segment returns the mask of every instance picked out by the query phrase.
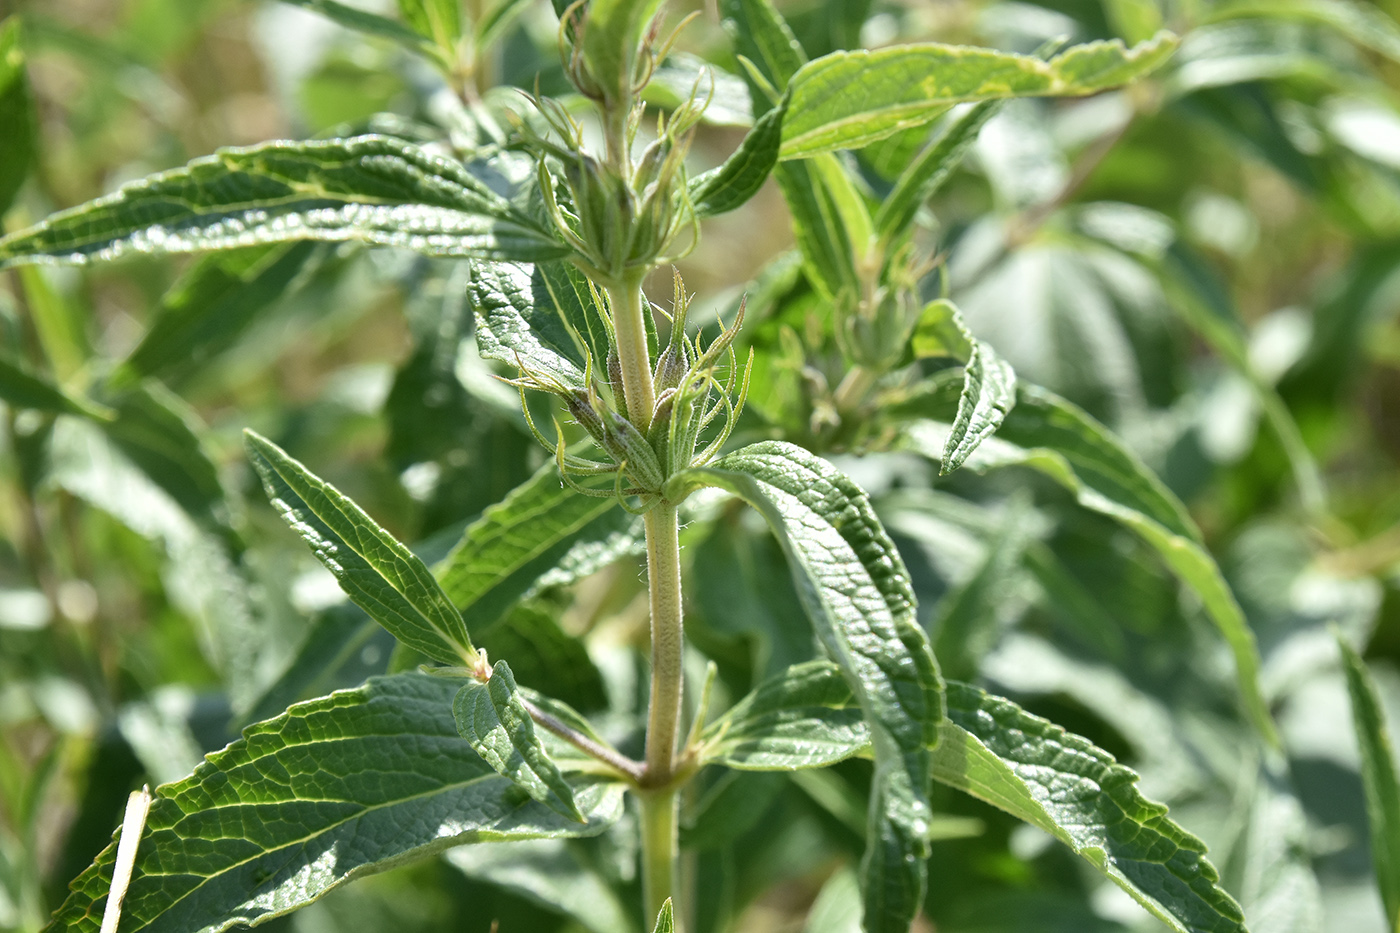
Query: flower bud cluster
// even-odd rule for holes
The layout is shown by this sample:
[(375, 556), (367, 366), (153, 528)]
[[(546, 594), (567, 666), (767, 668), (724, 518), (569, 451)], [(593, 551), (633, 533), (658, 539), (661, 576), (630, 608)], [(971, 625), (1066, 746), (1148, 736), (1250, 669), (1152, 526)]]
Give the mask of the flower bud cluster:
[(892, 256), (877, 284), (873, 284), (858, 300), (837, 300), (836, 305), (837, 338), (843, 352), (849, 360), (875, 373), (889, 372), (906, 361), (911, 336), (919, 320), (923, 306), (919, 283), (929, 270), (927, 266), (914, 263), (906, 253), (901, 251)]
[[(596, 382), (590, 357), (581, 385), (566, 385), (557, 377), (523, 368), (514, 383), (524, 396), (524, 389), (542, 390), (558, 397), (575, 422), (583, 428), (606, 460), (589, 460), (567, 451), (559, 424), (555, 424), (557, 441), (549, 442), (530, 420), (530, 427), (543, 445), (552, 450), (564, 481), (584, 495), (617, 496), (629, 510), (644, 511), (660, 499), (666, 480), (676, 472), (707, 462), (719, 453), (742, 409), (748, 388), (752, 356), (741, 370), (733, 346), (744, 312), (742, 303), (734, 322), (703, 347), (701, 334), (693, 338), (685, 332), (689, 300), (677, 273), (669, 340), (658, 356), (652, 377), (657, 399), (648, 425), (636, 425), (617, 410), (618, 388), (605, 389)], [(581, 485), (578, 478), (612, 475), (613, 491)], [(641, 505), (636, 509), (625, 501), (628, 496), (640, 497)], [(723, 382), (716, 374), (722, 365), (726, 373)]]

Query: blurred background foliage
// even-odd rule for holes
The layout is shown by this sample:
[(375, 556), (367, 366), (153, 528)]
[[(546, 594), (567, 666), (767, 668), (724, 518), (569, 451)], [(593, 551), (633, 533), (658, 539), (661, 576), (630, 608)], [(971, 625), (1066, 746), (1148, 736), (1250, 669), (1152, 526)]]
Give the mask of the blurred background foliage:
[[(1110, 427), (1188, 504), (1257, 634), (1287, 761), (1263, 753), (1238, 709), (1229, 654), (1198, 604), (1144, 542), (1024, 468), (938, 477), (935, 463), (893, 446), (878, 411), (844, 412), (833, 398), (843, 374), (827, 304), (805, 276), (779, 186), (713, 222), (680, 269), (697, 296), (691, 315), (729, 315), (746, 292), (756, 377), (742, 438), (786, 437), (833, 458), (871, 492), (909, 567), (944, 665), (1094, 740), (1140, 771), (1146, 791), (1203, 838), (1256, 931), (1379, 931), (1386, 928), (1370, 865), (1357, 753), (1331, 627), (1364, 650), (1392, 722), (1400, 721), (1400, 14), (1398, 2), (1203, 0), (794, 0), (777, 3), (808, 53), (929, 39), (1031, 52), (1055, 37), (1143, 39), (1164, 24), (1184, 38), (1169, 66), (1134, 87), (1079, 101), (1013, 101), (998, 112), (919, 222), (936, 261), (927, 290), (944, 289), (1021, 376), (1074, 400)], [(272, 437), (432, 561), (446, 553), (465, 525), (544, 464), (511, 391), (477, 355), (461, 266), (390, 251), (309, 244), (260, 248), (215, 259), (137, 259), (86, 269), (29, 267), (0, 276), (0, 362), (60, 382), (73, 410), (0, 405), (0, 929), (35, 930), (111, 834), (130, 788), (175, 779), (249, 723), (404, 661), (273, 515), (240, 453), (244, 426)], [(467, 124), (435, 69), (398, 44), (353, 32), (298, 6), (250, 0), (0, 0), (0, 208), (7, 231), (222, 146), (379, 128), (450, 151)], [(701, 891), (697, 930), (852, 931), (869, 764), (855, 760), (827, 771), (705, 779), (685, 805), (686, 879)], [(631, 930), (637, 878), (626, 831), (591, 840), (470, 848), (361, 882), (271, 926), (291, 930)], [(614, 538), (520, 589), (478, 641), (556, 697), (599, 715), (624, 749), (638, 745), (647, 620), (637, 543), (620, 513)], [(1046, 836), (962, 795), (942, 794), (924, 929), (1121, 931), (1161, 927)], [(815, 650), (772, 539), (737, 506), (698, 507), (686, 529), (688, 622), (697, 673), (713, 657), (728, 698)], [(754, 110), (716, 9), (677, 0), (670, 15), (701, 10), (652, 89), (657, 107), (675, 104), (707, 63), (717, 74), (715, 101), (691, 156), (696, 171), (716, 165), (740, 140)], [(553, 9), (530, 2), (475, 65), (474, 92), (512, 85), (563, 93)], [(859, 192), (876, 203), (929, 134), (924, 126), (842, 159)]]

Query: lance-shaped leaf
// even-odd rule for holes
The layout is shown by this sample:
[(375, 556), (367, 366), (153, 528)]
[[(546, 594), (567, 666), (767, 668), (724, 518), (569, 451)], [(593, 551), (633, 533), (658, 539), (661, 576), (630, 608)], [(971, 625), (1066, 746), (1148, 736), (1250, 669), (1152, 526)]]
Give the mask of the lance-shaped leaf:
[(436, 57), (437, 51), (426, 33), (422, 34), (397, 21), (336, 0), (281, 0), (286, 3), (313, 11), (348, 29), (392, 41), (416, 53), (430, 57)]
[(569, 819), (579, 822), (585, 821), (574, 800), (571, 787), (545, 749), (535, 731), (533, 722), (508, 665), (503, 661), (496, 661), (486, 683), (469, 682), (460, 689), (453, 702), (453, 711), (459, 733), (491, 767), (523, 789), (529, 796)]
[(971, 794), (1053, 835), (1097, 868), (1177, 933), (1242, 933), (1246, 930), (1240, 906), (1218, 885), (1218, 873), (1205, 856), (1205, 845), (1168, 818), (1166, 807), (1143, 799), (1136, 786), (1137, 775), (1093, 744), (1019, 708), (1016, 704), (967, 685), (949, 682), (947, 696), (947, 718), (932, 762), (936, 780)]
[(394, 138), (370, 135), (351, 138), (301, 142), (276, 141), (246, 148), (225, 149), (180, 168), (131, 183), (109, 195), (54, 215), (37, 226), (0, 239), (0, 266), (20, 261), (82, 262), (111, 259), (130, 253), (181, 253), (234, 248), (298, 240), (355, 241), (413, 249), (430, 255), (532, 260), (562, 255), (565, 248), (531, 219), (456, 163)]
[(27, 176), (37, 150), (38, 124), (25, 66), (25, 57), (21, 43), (21, 20), (12, 16), (0, 23), (0, 126), (5, 128), (0, 140), (0, 216), (6, 212)]
[(1386, 913), (1388, 930), (1400, 929), (1400, 779), (1397, 775), (1393, 746), (1385, 721), (1379, 694), (1362, 659), (1351, 646), (1339, 637), (1338, 642), (1341, 653), (1357, 739), (1361, 754), (1361, 774), (1369, 823), (1373, 867)]
[(707, 466), (678, 473), (667, 486), (666, 497), (674, 502), (690, 486), (716, 486), (734, 492), (764, 515), (787, 555), (798, 593), (824, 647), (849, 680), (874, 735), (876, 773), (864, 870), (866, 931), (906, 931), (921, 903), (925, 878), (926, 833), (931, 813), (928, 802), (928, 749), (936, 740), (941, 714), (941, 681), (925, 635), (914, 619), (915, 597), (903, 563), (861, 489), (829, 464), (795, 445), (770, 441), (746, 447)]
[(211, 360), (230, 346), (297, 278), (320, 247), (310, 242), (224, 252), (199, 259), (161, 299), (145, 336), (111, 378), (112, 387), (124, 387), (147, 376), (156, 376), (170, 384), (205, 368)]
[(482, 356), (516, 366), (520, 365), (570, 387), (582, 387), (589, 354), (596, 366), (602, 366), (607, 358), (596, 354), (594, 344), (605, 349), (608, 330), (583, 278), (555, 266), (514, 263), (476, 263), (473, 268), (469, 294), (477, 321), (477, 341)]
[(549, 462), (499, 503), (487, 508), (476, 522), (467, 527), (460, 541), (436, 569), (442, 588), (454, 605), (484, 625), (492, 622), (582, 541), (604, 541), (616, 535), (625, 535), (632, 524), (617, 508), (616, 500), (590, 497), (562, 485), (554, 462)]
[(760, 118), (735, 151), (722, 165), (691, 180), (688, 187), (697, 217), (707, 217), (722, 214), (740, 207), (756, 194), (777, 164), (782, 138), (782, 124), (787, 111), (787, 97)]
[(851, 689), (830, 661), (820, 660), (792, 666), (775, 677), (769, 678), (706, 729), (702, 741), (704, 760), (737, 769), (764, 771), (825, 767), (868, 750), (869, 732), (860, 709), (854, 705)]
[(391, 536), (354, 503), (267, 439), (247, 430), (247, 448), (272, 503), (333, 574), (349, 597), (404, 644), (444, 664), (472, 666), (478, 658), (461, 616), (420, 558)]
[(653, 933), (674, 933), (674, 924), (673, 907), (671, 899), (667, 898), (660, 911), (654, 928)]
[[(1218, 873), (1205, 857), (1204, 845), (1168, 818), (1166, 808), (1142, 798), (1136, 787), (1137, 775), (1091, 743), (1019, 708), (1016, 704), (965, 684), (947, 683), (947, 716), (932, 756), (934, 778), (1000, 808), (1062, 840), (1172, 928), (1183, 933), (1241, 933), (1246, 929), (1240, 908), (1218, 884)], [(763, 684), (724, 719), (732, 736), (714, 731), (713, 760), (739, 768), (783, 770), (824, 766), (836, 760), (870, 753), (867, 724), (847, 717), (855, 703), (845, 679), (834, 663), (819, 661), (796, 666)], [(803, 727), (821, 739), (804, 756), (791, 740)], [(760, 729), (767, 723), (781, 724), (770, 740)]]
[[(211, 755), (186, 779), (159, 789), (149, 815), (123, 912), (122, 933), (210, 933), (283, 915), (314, 900), (346, 880), (465, 843), (598, 834), (622, 814), (622, 784), (576, 777), (573, 795), (590, 822), (580, 826), (530, 799), (478, 757), (457, 733), (450, 706), (461, 681), (419, 674), (401, 674), (295, 706), (275, 719), (249, 727), (240, 740)], [(47, 929), (53, 933), (97, 933), (111, 879), (116, 846), (114, 841), (72, 885), (72, 892)]]
[(783, 159), (804, 158), (835, 150), (862, 147), (907, 128), (929, 122), (957, 103), (1024, 96), (1080, 96), (1121, 85), (1160, 66), (1177, 46), (1177, 37), (1164, 32), (1128, 50), (1120, 40), (1095, 42), (1073, 47), (1049, 60), (986, 49), (929, 43), (894, 46), (873, 51), (837, 52), (809, 62), (791, 78), (791, 108), (784, 126)]
[(909, 230), (919, 210), (945, 183), (970, 149), (982, 128), (1000, 108), (1000, 101), (988, 101), (971, 106), (963, 113), (952, 114), (935, 139), (924, 148), (900, 175), (893, 189), (881, 204), (874, 221), (877, 233), (887, 240), (893, 239)]
[(950, 356), (964, 363), (963, 382), (956, 415), (940, 461), (940, 474), (946, 475), (961, 466), (983, 440), (994, 434), (1016, 402), (1016, 380), (1014, 370), (990, 345), (975, 338), (967, 328), (958, 309), (949, 301), (940, 299), (929, 304), (922, 314), (911, 340), (916, 358)]
[(70, 394), (51, 382), (17, 363), (0, 356), (0, 401), (15, 409), (31, 409), (52, 413), (71, 414), (103, 420), (109, 420), (115, 415), (110, 409), (80, 396)]
[[(1018, 387), (1016, 404), (994, 437), (986, 439), (964, 464), (977, 472), (1008, 466), (1026, 466), (1041, 472), (1068, 489), (1083, 507), (1113, 518), (1138, 534), (1194, 593), (1231, 648), (1245, 709), (1263, 736), (1276, 744), (1277, 734), (1259, 682), (1260, 661), (1256, 641), (1240, 607), (1184, 506), (1166, 486), (1104, 426), (1073, 404), (1042, 388), (1023, 384)], [(946, 427), (926, 421), (913, 421), (903, 429), (909, 447), (939, 459), (946, 446)], [(951, 404), (950, 393), (939, 391), (918, 403), (933, 417), (947, 417)]]

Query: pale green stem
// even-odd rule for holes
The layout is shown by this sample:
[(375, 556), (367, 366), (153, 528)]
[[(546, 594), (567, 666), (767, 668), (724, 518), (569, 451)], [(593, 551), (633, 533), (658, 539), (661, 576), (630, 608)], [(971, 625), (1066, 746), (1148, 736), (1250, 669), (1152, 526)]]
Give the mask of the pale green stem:
[(674, 760), (681, 716), (683, 631), (677, 508), (673, 505), (661, 502), (645, 514), (648, 559), (648, 575), (651, 609), (651, 649), (652, 671), (646, 747), (646, 774), (648, 782), (654, 785), (668, 783), (674, 774)]
[[(644, 927), (650, 929), (667, 897), (674, 898), (678, 852), (678, 795), (674, 787), (658, 791), (644, 792), (640, 795), (642, 818)], [(676, 915), (678, 919), (685, 914), (679, 910)]]
[(618, 285), (608, 287), (608, 294), (614, 326), (617, 351), (621, 368), (626, 407), (629, 419), (640, 431), (647, 432), (655, 404), (655, 394), (644, 317), (646, 308), (639, 277), (635, 277)]

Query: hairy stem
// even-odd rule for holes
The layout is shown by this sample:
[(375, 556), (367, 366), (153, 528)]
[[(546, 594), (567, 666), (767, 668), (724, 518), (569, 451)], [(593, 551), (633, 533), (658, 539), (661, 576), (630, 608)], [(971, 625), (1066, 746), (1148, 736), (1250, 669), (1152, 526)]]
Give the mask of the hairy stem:
[(655, 396), (644, 316), (647, 312), (639, 277), (630, 277), (619, 285), (607, 288), (614, 326), (628, 417), (639, 431), (646, 432), (655, 406)]
[(683, 631), (677, 508), (664, 502), (645, 514), (651, 615), (651, 685), (646, 747), (646, 779), (652, 785), (667, 784), (674, 775), (676, 746), (681, 716)]
[(642, 820), (644, 924), (647, 928), (653, 923), (666, 899), (674, 897), (678, 856), (678, 795), (674, 787), (640, 794)]

